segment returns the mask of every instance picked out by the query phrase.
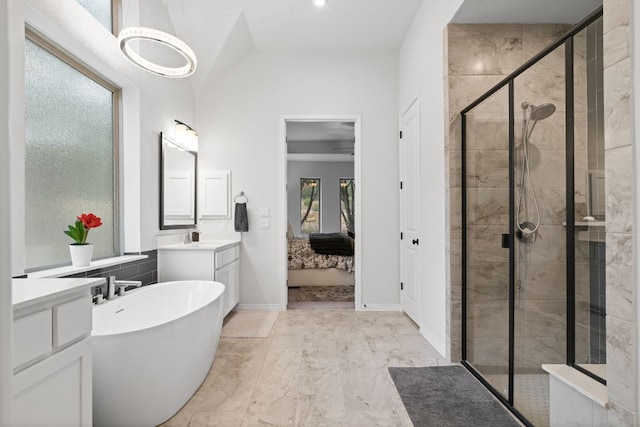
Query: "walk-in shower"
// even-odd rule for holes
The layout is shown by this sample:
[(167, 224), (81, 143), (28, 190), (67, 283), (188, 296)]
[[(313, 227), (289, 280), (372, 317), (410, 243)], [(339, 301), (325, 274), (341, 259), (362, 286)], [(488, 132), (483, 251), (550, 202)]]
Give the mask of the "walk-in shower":
[(601, 8), (573, 28), (566, 26), (566, 33), (462, 111), (462, 174), (462, 362), (475, 375), (527, 425), (549, 426), (549, 380), (543, 366), (550, 364), (568, 364), (602, 382), (606, 380), (600, 368), (605, 361), (604, 228), (603, 188), (604, 152), (602, 93), (602, 12)]

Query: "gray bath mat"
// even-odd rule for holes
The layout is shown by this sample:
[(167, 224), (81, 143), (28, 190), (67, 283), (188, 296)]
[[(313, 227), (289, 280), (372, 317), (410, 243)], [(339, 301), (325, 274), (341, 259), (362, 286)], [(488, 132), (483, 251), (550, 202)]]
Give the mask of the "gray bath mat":
[(388, 368), (404, 405), (415, 427), (431, 426), (446, 427), (516, 427), (521, 425), (463, 366), (440, 366), (442, 367), (402, 368)]

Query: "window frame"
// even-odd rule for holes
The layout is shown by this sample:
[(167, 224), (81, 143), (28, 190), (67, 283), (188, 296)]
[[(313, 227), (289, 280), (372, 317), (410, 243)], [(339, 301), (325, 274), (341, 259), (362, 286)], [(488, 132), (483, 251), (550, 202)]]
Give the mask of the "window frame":
[(112, 20), (112, 34), (117, 37), (119, 33), (121, 27), (120, 23), (120, 19), (122, 7), (121, 0), (111, 0)]
[[(113, 151), (113, 216), (114, 220), (113, 229), (113, 238), (114, 256), (119, 256), (123, 254), (122, 242), (124, 241), (121, 217), (122, 217), (122, 196), (120, 183), (121, 171), (121, 164), (120, 147), (122, 88), (117, 85), (90, 67), (82, 61), (29, 25), (25, 23), (25, 40), (32, 42), (66, 64), (112, 93), (112, 106), (113, 139), (112, 143)], [(46, 265), (25, 269), (26, 273), (50, 268), (56, 265)], [(112, 6), (120, 2), (112, 1)]]

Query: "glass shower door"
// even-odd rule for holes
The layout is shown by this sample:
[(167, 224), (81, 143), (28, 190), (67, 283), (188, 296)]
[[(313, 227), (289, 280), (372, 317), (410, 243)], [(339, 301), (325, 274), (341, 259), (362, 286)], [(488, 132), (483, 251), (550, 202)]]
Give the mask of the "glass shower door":
[(549, 426), (549, 378), (541, 365), (566, 363), (567, 299), (567, 252), (566, 247), (567, 195), (567, 148), (566, 115), (568, 106), (566, 100), (565, 45), (560, 45), (516, 78), (514, 82), (515, 156), (514, 160), (515, 176), (515, 230), (514, 249), (515, 253), (514, 290), (514, 407), (536, 426)]
[(463, 241), (463, 262), (466, 267), (464, 271), (466, 309), (465, 338), (466, 343), (464, 359), (505, 399), (509, 399), (509, 349), (510, 337), (509, 304), (509, 249), (503, 246), (502, 235), (509, 232), (509, 161), (509, 91), (507, 85), (467, 113), (464, 118), (465, 141), (463, 148), (463, 186), (466, 190), (463, 205), (463, 222), (465, 229)]

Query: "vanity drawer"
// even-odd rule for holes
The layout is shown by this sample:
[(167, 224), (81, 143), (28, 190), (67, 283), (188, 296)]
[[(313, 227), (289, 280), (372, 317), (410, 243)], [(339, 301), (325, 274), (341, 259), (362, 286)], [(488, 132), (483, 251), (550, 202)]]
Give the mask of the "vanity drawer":
[(53, 308), (53, 341), (54, 347), (60, 347), (76, 339), (90, 334), (92, 326), (92, 306), (90, 296), (84, 296), (65, 303), (57, 305)]
[(239, 255), (239, 246), (235, 246), (231, 247), (224, 250), (215, 252), (215, 268), (217, 269), (222, 267), (232, 262), (237, 259), (238, 259)]
[(32, 314), (16, 319), (13, 325), (13, 366), (14, 368), (48, 353), (52, 350), (52, 311), (50, 307)]

